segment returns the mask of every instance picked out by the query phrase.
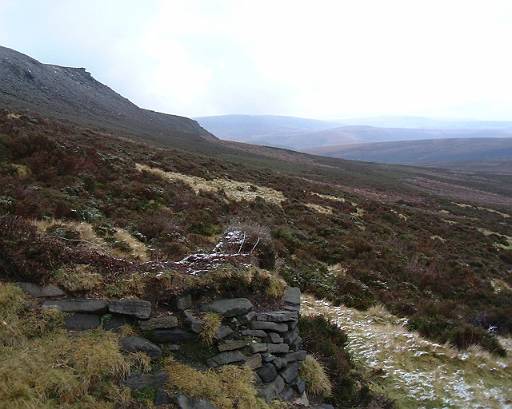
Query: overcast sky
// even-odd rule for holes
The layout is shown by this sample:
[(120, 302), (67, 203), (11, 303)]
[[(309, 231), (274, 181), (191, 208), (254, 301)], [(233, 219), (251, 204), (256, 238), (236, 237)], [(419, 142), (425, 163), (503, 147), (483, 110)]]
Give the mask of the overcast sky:
[(291, 115), (324, 118), (384, 115), (411, 115), (484, 119), (512, 119), (512, 0), (310, 0), (224, 0), (133, 0), (0, 0), (0, 44), (28, 54), (42, 62), (87, 68), (96, 78), (143, 107), (170, 113), (192, 116), (234, 113)]

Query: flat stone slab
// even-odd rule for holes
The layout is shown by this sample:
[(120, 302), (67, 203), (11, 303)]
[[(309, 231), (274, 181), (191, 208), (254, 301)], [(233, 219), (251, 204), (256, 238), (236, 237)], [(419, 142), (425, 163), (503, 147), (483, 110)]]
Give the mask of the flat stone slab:
[(143, 352), (152, 358), (156, 359), (162, 356), (162, 351), (159, 347), (148, 340), (142, 337), (136, 336), (128, 336), (120, 339), (120, 346), (123, 351), (128, 352)]
[(62, 300), (47, 300), (43, 302), (42, 307), (43, 309), (54, 308), (59, 310), (63, 312), (71, 312), (94, 313), (101, 313), (107, 310), (107, 303), (105, 300), (93, 299), (64, 299)]
[(207, 362), (210, 367), (216, 367), (233, 363), (240, 362), (245, 362), (248, 358), (239, 351), (229, 351), (227, 352), (223, 352), (207, 360)]
[(263, 321), (252, 321), (250, 324), (251, 329), (258, 330), (262, 330), (276, 332), (283, 333), (288, 331), (288, 325), (284, 323), (278, 323)]
[(54, 297), (60, 297), (65, 296), (65, 293), (59, 288), (54, 285), (50, 284), (51, 285), (41, 286), (33, 283), (25, 282), (19, 282), (15, 284), (22, 289), (27, 293), (33, 297), (38, 298), (49, 297), (47, 298)]
[(274, 354), (279, 354), (288, 353), (289, 351), (289, 345), (282, 343), (280, 344), (268, 344), (268, 352)]
[(218, 350), (221, 352), (230, 351), (245, 348), (248, 344), (248, 342), (243, 340), (228, 340), (226, 341), (218, 344)]
[(99, 327), (100, 323), (100, 319), (97, 315), (93, 314), (75, 313), (64, 318), (64, 324), (67, 330), (75, 330), (80, 331), (93, 329)]
[(171, 329), (158, 329), (151, 332), (148, 336), (153, 342), (160, 343), (166, 343), (177, 344), (185, 342), (192, 340), (196, 338), (195, 334), (184, 330), (180, 328), (175, 328)]
[(293, 352), (286, 354), (285, 359), (286, 357), (287, 362), (291, 363), (289, 362), (301, 361), (305, 360), (307, 353), (305, 350), (298, 350), (300, 351)]
[(265, 352), (266, 352), (268, 348), (266, 343), (251, 343), (250, 346), (250, 350), (252, 353)]
[(244, 298), (234, 298), (232, 299), (225, 299), (217, 300), (205, 306), (205, 310), (217, 313), (223, 316), (228, 318), (246, 314), (253, 309), (253, 305), (248, 299)]
[(151, 314), (151, 304), (149, 301), (132, 299), (126, 299), (122, 300), (118, 300), (110, 301), (108, 305), (109, 312), (131, 316), (141, 319), (148, 319)]
[(277, 311), (257, 313), (256, 318), (259, 321), (269, 321), (279, 323), (297, 321), (298, 319), (298, 313), (293, 311), (282, 310), (284, 311)]
[(301, 301), (301, 292), (299, 288), (297, 287), (287, 287), (284, 293), (283, 298), (283, 302), (287, 304), (296, 305), (300, 305)]
[(168, 379), (168, 374), (164, 371), (160, 371), (152, 374), (138, 374), (130, 375), (124, 382), (124, 384), (133, 390), (139, 390), (147, 388), (152, 388), (156, 389), (164, 386)]
[(268, 335), (268, 337), (271, 343), (282, 343), (284, 340), (279, 334), (271, 332)]
[(178, 326), (178, 320), (176, 316), (170, 315), (166, 315), (164, 316), (156, 317), (146, 320), (139, 321), (139, 325), (140, 329), (144, 331), (148, 331), (158, 329), (169, 329), (174, 328)]
[(242, 330), (241, 333), (242, 336), (254, 337), (261, 338), (265, 338), (267, 337), (267, 333), (265, 331), (261, 330)]

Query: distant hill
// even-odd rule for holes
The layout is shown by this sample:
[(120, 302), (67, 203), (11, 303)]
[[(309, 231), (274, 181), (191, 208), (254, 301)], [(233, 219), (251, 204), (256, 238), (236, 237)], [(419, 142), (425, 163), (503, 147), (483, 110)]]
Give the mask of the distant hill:
[[(241, 115), (227, 115), (223, 116), (205, 117), (195, 118), (203, 127), (222, 139), (284, 148), (305, 151), (318, 147), (350, 144), (410, 140), (442, 139), (453, 138), (467, 138), (512, 137), (512, 124), (509, 129), (504, 122), (496, 123), (467, 123), (468, 128), (451, 128), (455, 123), (449, 123), (446, 129), (435, 128), (434, 124), (440, 125), (439, 121), (424, 119), (423, 124), (430, 124), (433, 128), (413, 128), (406, 126), (402, 128), (392, 127), (379, 127), (364, 125), (341, 125), (337, 123), (303, 118), (263, 115), (259, 116)], [(402, 123), (411, 125), (420, 121), (411, 119), (408, 121), (404, 119)], [(486, 124), (490, 128), (482, 128)], [(355, 123), (359, 120), (351, 120)]]
[(196, 122), (188, 118), (160, 113), (140, 108), (105, 85), (97, 81), (83, 68), (75, 68), (44, 64), (28, 56), (8, 48), (0, 47), (0, 106), (8, 109), (37, 111), (57, 118), (70, 120), (84, 124), (97, 126), (144, 135), (155, 140), (181, 139), (194, 140), (203, 139), (212, 140), (216, 139)]
[(463, 168), (470, 170), (490, 170), (500, 172), (512, 173), (512, 138), (453, 138), (449, 139), (386, 142), (322, 147), (309, 150), (309, 152), (332, 157), (372, 162), (402, 164), (424, 166), (439, 166)]
[(340, 123), (324, 121), (313, 119), (285, 116), (263, 115), (222, 115), (218, 116), (199, 117), (194, 118), (206, 129), (222, 139), (235, 141), (269, 145), (279, 147), (294, 148), (296, 144), (292, 143), (294, 138), (299, 138), (303, 134), (335, 128), (339, 126)]

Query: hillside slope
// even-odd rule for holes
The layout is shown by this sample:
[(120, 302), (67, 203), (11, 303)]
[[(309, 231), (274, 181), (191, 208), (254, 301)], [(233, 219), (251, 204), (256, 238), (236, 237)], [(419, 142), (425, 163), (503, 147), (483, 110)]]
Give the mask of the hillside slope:
[(457, 167), (464, 166), (468, 169), (477, 170), (487, 166), (492, 163), (501, 164), (502, 169), (494, 169), (499, 172), (510, 172), (512, 160), (512, 138), (475, 138), (471, 139), (462, 138), (458, 139), (449, 139), (389, 142), (321, 147), (309, 150), (313, 153), (333, 157), (371, 162), (404, 164), (426, 166), (438, 166)]
[(36, 60), (19, 52), (0, 46), (0, 107), (19, 110), (30, 110), (40, 112), (57, 118), (70, 120), (86, 125), (91, 125), (143, 135), (149, 138), (162, 141), (186, 139), (191, 141), (203, 139), (216, 140), (213, 136), (203, 129), (194, 121), (188, 118), (160, 113), (140, 108), (108, 87), (97, 81), (83, 68), (74, 68), (40, 63)]

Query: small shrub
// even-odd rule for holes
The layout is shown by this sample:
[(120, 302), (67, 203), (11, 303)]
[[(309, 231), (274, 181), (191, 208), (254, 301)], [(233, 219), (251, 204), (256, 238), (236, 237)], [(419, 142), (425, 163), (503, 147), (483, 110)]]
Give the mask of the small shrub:
[(220, 327), (221, 326), (222, 318), (219, 314), (213, 313), (205, 313), (202, 318), (202, 325), (200, 334), (201, 341), (206, 345), (212, 345), (215, 339), (215, 335)]
[(300, 376), (305, 380), (307, 391), (316, 396), (327, 397), (331, 395), (332, 391), (332, 386), (323, 366), (311, 355), (307, 355), (305, 360), (304, 360), (300, 369)]

